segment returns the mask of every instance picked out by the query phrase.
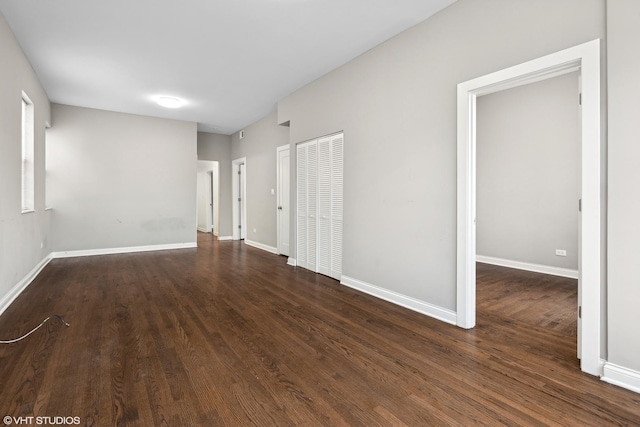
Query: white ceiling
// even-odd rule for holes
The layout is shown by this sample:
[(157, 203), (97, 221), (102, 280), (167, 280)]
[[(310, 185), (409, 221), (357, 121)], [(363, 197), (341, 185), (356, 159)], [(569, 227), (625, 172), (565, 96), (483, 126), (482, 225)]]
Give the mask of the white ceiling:
[[(39, 77), (52, 102), (78, 106), (197, 122), (200, 131), (230, 134), (274, 111), (278, 101), (292, 92), (448, 6), (456, 0), (74, 0), (0, 0), (0, 8)], [(188, 104), (177, 110), (164, 109), (150, 100), (156, 95), (173, 95), (184, 99)]]

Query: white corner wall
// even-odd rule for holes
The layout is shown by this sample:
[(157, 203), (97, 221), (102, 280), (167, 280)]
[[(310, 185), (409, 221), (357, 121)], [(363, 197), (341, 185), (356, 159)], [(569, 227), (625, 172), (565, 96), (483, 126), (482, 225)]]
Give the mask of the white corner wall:
[[(50, 212), (45, 210), (45, 122), (50, 122), (50, 102), (34, 71), (21, 49), (3, 16), (0, 13), (0, 224), (0, 314), (4, 311), (11, 302), (28, 283), (31, 277), (46, 263), (51, 247)], [(34, 120), (35, 124), (34, 140), (35, 180), (35, 212), (21, 214), (21, 120), (22, 90), (28, 95), (35, 108)]]
[(52, 104), (53, 125), (48, 134), (49, 154), (49, 198), (53, 211), (54, 252), (105, 250), (117, 248), (182, 245), (196, 245), (196, 225), (197, 131), (194, 123)]

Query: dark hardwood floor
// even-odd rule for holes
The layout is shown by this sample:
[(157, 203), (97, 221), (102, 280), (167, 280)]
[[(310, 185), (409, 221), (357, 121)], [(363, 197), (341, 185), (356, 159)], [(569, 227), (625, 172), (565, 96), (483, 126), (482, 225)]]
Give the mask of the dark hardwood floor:
[(547, 331), (571, 337), (576, 347), (577, 327), (577, 280), (479, 263), (476, 264), (477, 281), (476, 285), (477, 311), (481, 326), (485, 322), (516, 322), (520, 324), (543, 329)]
[(575, 354), (575, 284), (528, 273), (516, 279), (513, 271), (478, 265), (478, 327), (468, 332), (347, 288), (329, 278), (286, 265), (286, 259), (234, 242), (218, 242), (200, 233), (198, 249), (53, 260), (0, 318), (0, 340), (20, 336), (50, 314), (59, 313), (72, 325), (68, 328), (53, 320), (19, 344), (0, 345), (0, 417), (78, 416), (83, 426), (279, 426), (352, 425), (356, 426), (521, 425), (595, 426), (640, 424), (640, 396), (580, 372)]

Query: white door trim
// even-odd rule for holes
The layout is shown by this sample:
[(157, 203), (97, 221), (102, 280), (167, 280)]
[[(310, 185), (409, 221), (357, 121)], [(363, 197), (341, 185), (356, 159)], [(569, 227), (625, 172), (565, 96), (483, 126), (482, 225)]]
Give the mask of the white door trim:
[[(246, 213), (247, 201), (246, 185), (247, 181), (247, 162), (246, 157), (232, 160), (232, 204), (233, 208), (232, 210), (233, 218), (232, 222), (233, 226), (232, 235), (233, 240), (239, 240), (245, 238), (247, 227), (247, 217)], [(238, 172), (240, 169), (240, 165), (244, 165), (244, 173), (242, 181), (242, 190), (240, 187), (238, 180)], [(238, 204), (238, 198), (241, 193), (243, 196), (242, 211), (241, 213)], [(242, 229), (237, 228), (240, 224), (240, 213), (242, 216)]]
[(457, 325), (463, 328), (475, 327), (476, 307), (475, 271), (476, 249), (476, 97), (553, 77), (580, 69), (582, 81), (582, 107), (581, 130), (582, 139), (581, 168), (582, 202), (581, 279), (582, 292), (580, 304), (582, 308), (581, 369), (593, 375), (602, 375), (601, 354), (601, 328), (603, 320), (601, 302), (604, 266), (602, 230), (603, 208), (602, 161), (601, 106), (600, 45), (601, 41), (597, 39), (559, 52), (458, 84), (457, 133)]
[[(282, 207), (282, 202), (283, 192), (286, 191), (290, 193), (290, 187), (285, 189), (281, 188), (281, 184), (283, 168), (288, 168), (290, 172), (290, 163), (285, 165), (281, 162), (280, 156), (281, 152), (288, 151), (290, 156), (290, 147), (288, 144), (276, 147), (277, 173), (277, 193), (276, 202), (278, 211), (276, 212), (277, 232), (277, 246), (278, 254), (290, 255), (290, 241), (291, 239), (290, 226), (288, 231), (289, 235), (289, 244), (285, 248), (282, 242), (282, 232), (283, 232), (281, 224), (283, 212), (280, 208)], [(289, 219), (290, 217), (290, 212), (291, 202), (286, 208), (289, 209)], [(291, 182), (291, 175), (289, 171), (289, 185)], [(287, 225), (288, 227), (290, 224), (290, 220)]]

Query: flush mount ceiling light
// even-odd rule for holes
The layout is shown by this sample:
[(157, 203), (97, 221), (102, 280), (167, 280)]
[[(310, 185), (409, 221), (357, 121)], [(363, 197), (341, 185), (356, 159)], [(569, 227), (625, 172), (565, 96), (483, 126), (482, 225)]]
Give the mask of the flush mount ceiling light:
[(170, 96), (159, 96), (155, 98), (155, 102), (161, 106), (167, 108), (178, 108), (184, 105), (185, 103), (184, 101), (178, 98)]

